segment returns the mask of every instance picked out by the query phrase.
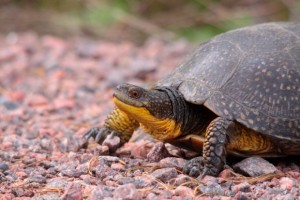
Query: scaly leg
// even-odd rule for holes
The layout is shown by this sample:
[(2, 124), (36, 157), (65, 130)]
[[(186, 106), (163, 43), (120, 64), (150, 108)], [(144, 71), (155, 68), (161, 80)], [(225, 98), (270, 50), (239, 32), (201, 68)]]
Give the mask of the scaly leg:
[(231, 127), (235, 126), (233, 122), (220, 117), (218, 117), (209, 124), (206, 131), (205, 135), (205, 139), (203, 149), (203, 157), (197, 157), (189, 161), (187, 165), (184, 167), (183, 172), (188, 174), (191, 176), (195, 176), (200, 175), (200, 179), (201, 178), (206, 175), (210, 175), (214, 176), (218, 175), (221, 170), (223, 169), (226, 162), (226, 146), (228, 142), (227, 135), (230, 131), (232, 131)]

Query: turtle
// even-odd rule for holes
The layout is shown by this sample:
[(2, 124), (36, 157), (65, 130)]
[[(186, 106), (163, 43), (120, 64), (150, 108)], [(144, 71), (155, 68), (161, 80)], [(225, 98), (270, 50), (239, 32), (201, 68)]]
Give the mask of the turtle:
[(226, 161), (227, 155), (246, 157), (254, 156), (269, 157), (300, 155), (300, 24), (292, 22), (274, 22), (248, 26), (223, 33), (201, 43), (187, 57), (178, 67), (167, 76), (150, 87), (146, 88), (130, 84), (124, 83), (117, 86), (113, 95), (113, 100), (116, 107), (107, 117), (103, 126), (95, 127), (87, 131), (84, 136), (87, 140), (92, 137), (101, 144), (104, 139), (112, 135), (118, 135), (121, 145), (129, 140), (135, 130), (140, 127), (155, 138), (161, 141), (200, 152), (201, 156), (190, 159), (184, 167), (183, 172), (191, 176), (198, 176), (202, 177), (206, 175), (217, 176), (227, 165)]

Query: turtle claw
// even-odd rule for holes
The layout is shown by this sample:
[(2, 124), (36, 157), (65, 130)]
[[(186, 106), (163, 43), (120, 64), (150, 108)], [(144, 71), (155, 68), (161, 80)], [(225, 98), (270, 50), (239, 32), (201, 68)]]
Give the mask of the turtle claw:
[(204, 164), (203, 160), (204, 161), (203, 157), (197, 157), (195, 158), (194, 158), (189, 161), (188, 162), (183, 168), (183, 173), (188, 174), (190, 176), (195, 177), (201, 175), (204, 170)]
[(82, 145), (83, 147), (87, 146), (88, 141), (90, 138), (94, 138), (94, 141), (100, 144), (101, 144), (108, 135), (110, 135), (111, 132), (114, 132), (108, 129), (109, 128), (101, 127), (95, 127), (93, 128), (92, 128), (86, 132), (83, 136), (83, 137), (85, 141), (86, 142)]
[(96, 134), (96, 137), (93, 138), (95, 138), (95, 142), (99, 143), (99, 144), (103, 142), (105, 138), (109, 135), (109, 130), (105, 128), (97, 128), (96, 132), (97, 131), (95, 134)]
[(197, 177), (198, 180), (202, 180), (203, 177), (207, 175), (216, 175), (206, 166), (205, 166), (204, 162), (204, 158), (202, 157), (198, 157), (191, 159), (183, 168), (183, 173), (188, 174), (188, 175), (193, 177)]
[(91, 138), (92, 136), (94, 139), (97, 133), (99, 128), (98, 127), (94, 127), (96, 128), (93, 128), (87, 131), (83, 136), (83, 138), (85, 138), (87, 140)]

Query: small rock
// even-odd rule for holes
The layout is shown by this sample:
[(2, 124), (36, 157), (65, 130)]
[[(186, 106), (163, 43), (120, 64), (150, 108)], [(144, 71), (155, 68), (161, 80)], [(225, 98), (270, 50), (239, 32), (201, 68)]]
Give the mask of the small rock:
[(52, 175), (58, 174), (57, 173), (57, 172), (55, 168), (54, 167), (50, 167), (52, 168), (47, 169), (47, 172)]
[(62, 178), (56, 178), (49, 180), (45, 187), (46, 188), (54, 188), (65, 189), (63, 188), (67, 187), (68, 183), (65, 179), (61, 177)]
[(240, 162), (237, 163), (233, 166), (234, 170), (235, 170), (244, 174), (248, 176), (254, 177), (272, 173), (274, 173), (278, 170), (277, 169), (275, 166), (264, 159), (263, 158), (254, 156), (255, 157), (250, 157), (245, 159)]
[(165, 143), (159, 142), (155, 144), (152, 148), (147, 155), (147, 159), (151, 162), (158, 162), (163, 159), (167, 157), (171, 156), (165, 146), (164, 144)]
[(77, 183), (71, 183), (66, 189), (64, 193), (61, 198), (63, 200), (81, 200), (83, 199), (83, 195), (82, 188), (81, 184)]
[(270, 187), (266, 187), (266, 190), (269, 195), (274, 195), (272, 196), (279, 194), (281, 194), (287, 191), (281, 188), (275, 186), (278, 186), (278, 182), (276, 181), (277, 184), (275, 184)]
[(102, 185), (100, 185), (96, 187), (91, 193), (89, 199), (92, 200), (96, 200), (103, 199), (108, 197), (112, 197), (114, 192), (114, 189), (111, 187), (106, 186)]
[(179, 186), (175, 189), (174, 193), (175, 191), (175, 195), (179, 196), (183, 198), (184, 197), (192, 197), (194, 196), (194, 192), (191, 188), (184, 186)]
[(213, 176), (208, 175), (204, 176), (201, 180), (197, 179), (202, 182), (203, 182), (207, 185), (214, 184), (214, 183), (218, 183), (218, 178), (217, 178)]
[(0, 172), (4, 172), (8, 170), (9, 170), (9, 166), (5, 163), (0, 163)]
[(84, 182), (85, 183), (89, 185), (95, 185), (96, 183), (96, 179), (95, 181), (96, 178), (91, 176), (87, 174), (84, 174), (80, 176), (80, 180), (81, 178)]
[(172, 199), (173, 195), (174, 196), (172, 191), (168, 190), (154, 190), (155, 193), (158, 194), (157, 198), (156, 198), (157, 200), (164, 199)]
[(262, 188), (263, 187), (254, 187), (254, 189), (252, 193), (254, 198), (258, 198), (264, 196), (262, 195), (268, 194), (268, 191), (267, 190)]
[(16, 174), (20, 179), (24, 179), (24, 178), (28, 177), (28, 174), (24, 173), (26, 172), (21, 171), (20, 172), (16, 172)]
[(111, 134), (107, 136), (103, 142), (102, 145), (108, 146), (109, 147), (109, 151), (111, 152), (115, 152), (120, 146), (120, 138), (118, 136)]
[(100, 178), (98, 179), (102, 180), (107, 177), (110, 176), (116, 176), (114, 175), (118, 174), (118, 172), (110, 168), (109, 166), (105, 165), (99, 165), (95, 167), (94, 170), (95, 173), (97, 178)]
[[(300, 188), (293, 187), (289, 192), (290, 195), (296, 196), (300, 196)], [(298, 183), (298, 185), (299, 185), (299, 184)]]
[(214, 195), (212, 196), (218, 195), (220, 196), (225, 195), (225, 191), (222, 188), (218, 183), (211, 183), (213, 184), (205, 185), (201, 185), (198, 187), (200, 192), (203, 193), (207, 194), (208, 195)]
[(139, 169), (138, 169), (133, 172), (133, 176), (141, 176), (143, 173), (143, 171)]
[(26, 95), (23, 91), (12, 91), (8, 93), (9, 98), (13, 101), (17, 101), (19, 102), (23, 101), (23, 100)]
[(187, 160), (180, 158), (172, 157), (169, 157), (165, 158), (161, 160), (160, 159), (159, 166), (163, 168), (166, 167), (174, 167), (179, 170), (182, 170), (183, 168), (183, 166), (185, 166), (187, 162)]
[(6, 175), (4, 179), (5, 179), (12, 182), (17, 180), (18, 178), (18, 177), (15, 173), (10, 171), (11, 170), (7, 170), (7, 172), (6, 170), (4, 174)]
[(20, 105), (12, 101), (6, 101), (2, 103), (7, 110), (14, 110), (18, 108), (19, 106)]
[[(295, 200), (296, 199), (295, 196), (294, 196), (291, 194), (279, 194), (275, 196), (274, 199), (285, 200)], [(299, 199), (299, 196), (298, 197)]]
[(121, 163), (112, 163), (111, 166), (112, 169), (120, 171), (124, 171), (125, 170), (125, 166)]
[(251, 186), (248, 182), (245, 182), (241, 183), (237, 185), (232, 186), (232, 192), (235, 194), (240, 191), (243, 192), (250, 192), (250, 186)]
[(65, 99), (55, 99), (53, 103), (55, 109), (58, 110), (66, 108), (66, 109), (70, 109), (74, 108), (75, 104), (75, 102), (71, 100)]
[[(53, 146), (50, 139), (44, 138), (39, 141), (39, 142), (42, 149), (48, 150), (52, 150)], [(50, 135), (48, 131), (46, 132)], [(41, 131), (40, 134), (42, 135), (44, 134), (41, 134)]]
[[(102, 156), (105, 155), (109, 155), (109, 151), (110, 151), (109, 147), (105, 145), (97, 145), (90, 148), (89, 146), (88, 151), (89, 151), (94, 155), (98, 155)], [(78, 149), (79, 146), (80, 148), (81, 144), (78, 144), (77, 148), (76, 146), (75, 148)], [(70, 143), (68, 146), (69, 146), (72, 148), (71, 146), (75, 144)]]
[(135, 142), (129, 142), (124, 145), (116, 151), (118, 155), (130, 155), (134, 157), (135, 158), (143, 158), (141, 159), (147, 158), (147, 155), (153, 146), (153, 143), (143, 139)]
[(120, 161), (120, 158), (113, 156), (99, 156), (98, 159), (100, 163), (100, 164), (105, 165), (103, 164), (107, 165), (111, 165), (111, 163), (118, 162)]
[(280, 188), (285, 190), (288, 189), (286, 190), (291, 190), (293, 188), (294, 182), (291, 178), (285, 177), (283, 177), (279, 180)]
[(135, 177), (134, 179), (134, 183), (136, 187), (136, 188), (140, 189), (149, 187), (153, 185), (154, 181), (149, 179), (150, 178), (142, 177)]
[(228, 169), (228, 168), (223, 170), (219, 173), (218, 177), (219, 177), (226, 180), (226, 179), (230, 178), (234, 176), (232, 173), (232, 169)]
[(88, 174), (88, 165), (85, 163), (81, 164), (80, 164), (75, 168), (82, 174)]
[(26, 182), (29, 183), (37, 183), (42, 184), (47, 182), (45, 181), (47, 181), (45, 177), (39, 175), (35, 175), (35, 176), (30, 177), (26, 179)]
[[(171, 184), (175, 184), (173, 185), (178, 186), (184, 184), (186, 186), (191, 187), (189, 188), (193, 188), (197, 185), (198, 185), (197, 181), (191, 177), (187, 175), (183, 174), (179, 174), (177, 178), (173, 179), (172, 180)], [(189, 183), (187, 185), (187, 182), (191, 182)]]
[(135, 182), (134, 178), (128, 177), (123, 177), (119, 179), (118, 179), (117, 183), (120, 185), (126, 185), (124, 184), (134, 183)]
[(162, 169), (158, 169), (151, 173), (152, 176), (164, 182), (169, 180), (178, 176), (178, 174), (176, 168), (164, 168)]
[(286, 172), (286, 175), (295, 179), (300, 180), (300, 173), (298, 172), (293, 171), (290, 171)]
[(253, 199), (251, 194), (249, 191), (248, 193), (239, 191), (234, 197), (234, 199), (239, 200), (249, 200)]
[(28, 101), (28, 105), (34, 107), (45, 105), (47, 105), (49, 103), (48, 99), (44, 96), (39, 94), (35, 94), (31, 96), (28, 96), (29, 99), (26, 101)]
[(24, 189), (20, 188), (14, 188), (12, 191), (12, 192), (15, 196), (16, 197), (23, 197), (24, 195)]
[(33, 158), (25, 157), (22, 159), (22, 163), (24, 163), (26, 165), (30, 165), (34, 163), (35, 161), (36, 163), (36, 158)]
[(133, 199), (141, 199), (141, 195), (136, 188), (134, 184), (130, 183), (130, 184), (123, 185), (116, 188), (113, 194), (113, 198), (116, 199), (132, 200)]
[(151, 192), (152, 193), (149, 193), (146, 197), (147, 200), (151, 200), (156, 199), (157, 195)]
[(69, 177), (77, 178), (81, 176), (82, 173), (77, 169), (72, 168), (69, 168), (61, 170), (61, 173), (66, 176)]
[(117, 181), (109, 180), (104, 181), (105, 184), (104, 185), (113, 187), (117, 187), (119, 185), (115, 182)]

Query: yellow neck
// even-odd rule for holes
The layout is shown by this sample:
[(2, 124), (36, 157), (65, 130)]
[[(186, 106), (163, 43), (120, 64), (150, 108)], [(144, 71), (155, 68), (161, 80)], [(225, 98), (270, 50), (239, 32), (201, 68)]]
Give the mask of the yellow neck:
[(157, 118), (150, 113), (146, 108), (142, 107), (138, 107), (132, 106), (122, 102), (116, 98), (114, 98), (115, 105), (122, 111), (126, 113), (126, 114), (140, 123), (145, 132), (149, 133), (151, 135), (155, 138), (162, 141), (167, 140), (173, 139), (177, 137), (181, 134), (180, 129), (180, 124), (176, 123), (174, 120), (166, 118), (167, 119), (161, 119)]

